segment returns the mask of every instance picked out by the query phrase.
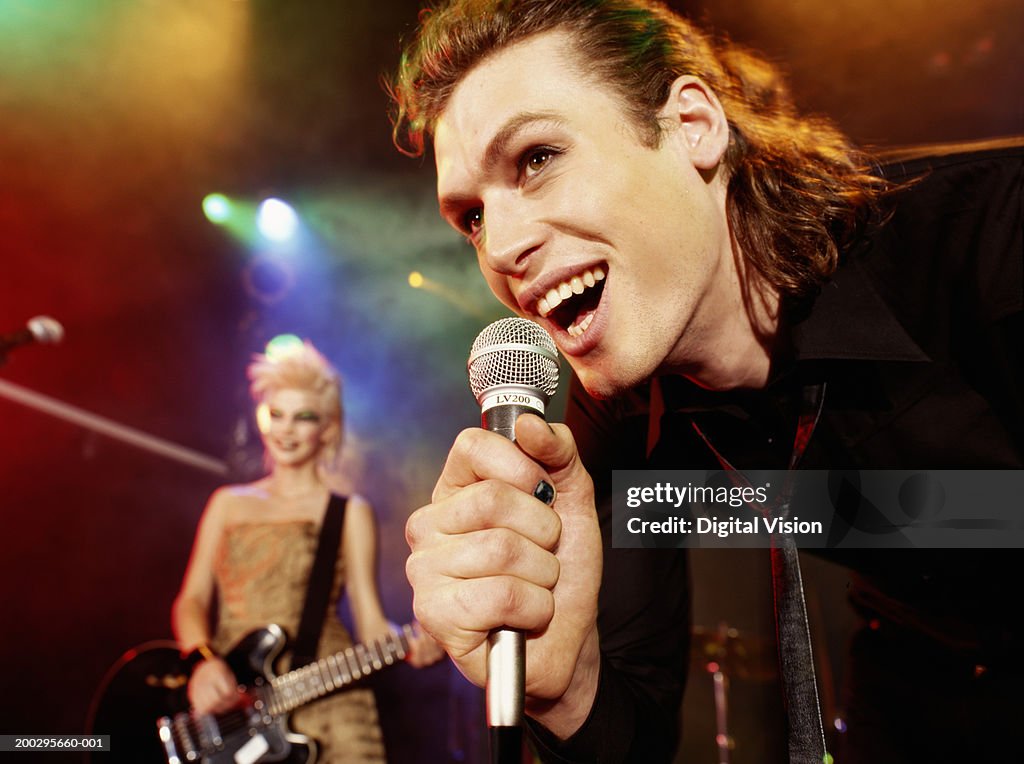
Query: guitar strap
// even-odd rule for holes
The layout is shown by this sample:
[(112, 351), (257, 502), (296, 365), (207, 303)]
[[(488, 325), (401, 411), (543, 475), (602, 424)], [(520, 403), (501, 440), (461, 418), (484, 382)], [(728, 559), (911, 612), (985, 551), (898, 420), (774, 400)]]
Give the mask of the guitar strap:
[(331, 493), (322, 522), (318, 546), (309, 577), (306, 597), (294, 646), (291, 664), (292, 669), (314, 662), (333, 583), (347, 498)]

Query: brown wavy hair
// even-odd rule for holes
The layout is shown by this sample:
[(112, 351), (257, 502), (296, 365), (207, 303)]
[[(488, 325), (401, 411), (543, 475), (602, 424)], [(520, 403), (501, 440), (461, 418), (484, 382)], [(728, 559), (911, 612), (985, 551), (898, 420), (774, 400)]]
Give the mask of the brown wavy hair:
[(404, 153), (418, 157), (452, 92), (464, 75), (490, 54), (533, 35), (561, 29), (571, 34), (585, 70), (617, 91), (644, 144), (656, 146), (663, 130), (656, 117), (677, 77), (690, 74), (703, 80), (720, 99), (729, 123), (730, 139), (723, 163), (728, 177), (727, 212), (731, 230), (748, 262), (784, 295), (795, 297), (811, 294), (837, 267), (841, 251), (863, 221), (875, 212), (890, 186), (829, 120), (798, 114), (779, 70), (761, 57), (724, 39), (715, 39), (655, 0), (453, 0), (421, 13), (419, 31), (404, 49), (399, 70), (388, 86), (393, 101), (392, 118), (394, 143)]

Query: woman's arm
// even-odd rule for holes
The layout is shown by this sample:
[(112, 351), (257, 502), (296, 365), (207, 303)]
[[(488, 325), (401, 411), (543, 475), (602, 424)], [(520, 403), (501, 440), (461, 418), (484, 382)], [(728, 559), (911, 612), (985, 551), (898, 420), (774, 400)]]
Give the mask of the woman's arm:
[(380, 599), (377, 581), (377, 530), (375, 517), (371, 505), (362, 496), (354, 495), (349, 498), (345, 516), (342, 540), (342, 551), (345, 559), (347, 579), (346, 584), (355, 627), (357, 641), (366, 643), (386, 636), (393, 629), (384, 614)]
[(231, 495), (223, 488), (213, 494), (204, 511), (198, 527), (189, 563), (178, 595), (172, 607), (172, 625), (176, 638), (184, 654), (198, 649), (204, 658), (195, 666), (188, 687), (189, 700), (199, 713), (224, 711), (233, 706), (238, 700), (237, 680), (225, 662), (210, 651), (209, 642), (211, 635), (211, 608), (215, 589), (214, 566), (215, 556), (221, 539)]
[[(384, 637), (390, 632), (398, 630), (385, 617), (377, 586), (377, 530), (375, 517), (371, 505), (362, 497), (353, 495), (349, 500), (345, 518), (342, 544), (347, 566), (348, 579), (347, 584), (351, 608), (355, 622), (357, 640), (365, 643)], [(435, 663), (444, 656), (444, 651), (431, 636), (421, 631), (418, 624), (414, 623), (406, 660), (415, 667), (423, 667)]]
[(211, 497), (200, 519), (189, 562), (178, 594), (172, 607), (172, 625), (176, 639), (184, 652), (188, 652), (200, 645), (207, 644), (211, 636), (210, 617), (215, 585), (213, 568), (214, 560), (223, 530), (226, 506), (229, 502), (223, 489), (219, 489)]

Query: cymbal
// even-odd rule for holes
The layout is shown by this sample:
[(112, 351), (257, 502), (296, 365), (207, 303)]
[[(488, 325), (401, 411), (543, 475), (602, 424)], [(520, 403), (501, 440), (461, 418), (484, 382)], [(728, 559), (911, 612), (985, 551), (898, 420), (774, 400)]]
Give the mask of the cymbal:
[(777, 675), (777, 657), (774, 641), (756, 635), (746, 634), (724, 623), (715, 628), (694, 625), (691, 631), (691, 661), (696, 670), (713, 672), (719, 670), (728, 677), (751, 680), (769, 680)]

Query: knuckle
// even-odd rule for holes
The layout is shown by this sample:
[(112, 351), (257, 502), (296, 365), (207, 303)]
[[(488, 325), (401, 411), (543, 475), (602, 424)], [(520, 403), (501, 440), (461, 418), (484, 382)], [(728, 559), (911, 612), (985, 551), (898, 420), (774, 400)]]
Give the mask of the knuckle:
[(493, 563), (500, 569), (506, 569), (512, 566), (521, 556), (521, 543), (517, 534), (504, 528), (495, 528), (488, 535), (488, 553)]
[(561, 517), (553, 510), (545, 513), (546, 521), (540, 529), (540, 542), (543, 547), (549, 551), (554, 549), (558, 544), (561, 537), (562, 527)]
[(472, 459), (474, 455), (478, 454), (481, 448), (482, 438), (484, 431), (479, 428), (472, 427), (463, 429), (456, 437), (449, 455), (449, 461), (453, 458), (467, 458)]
[(412, 587), (416, 587), (420, 579), (422, 568), (421, 554), (414, 551), (406, 558), (405, 569), (406, 577)]
[(560, 577), (560, 563), (554, 555), (550, 555), (550, 564), (545, 568), (542, 584), (546, 589), (553, 589), (557, 583)]
[(502, 507), (504, 503), (502, 500), (505, 493), (505, 484), (498, 480), (494, 479), (487, 479), (478, 484), (477, 495), (477, 509), (484, 511)]
[(412, 606), (414, 617), (429, 633), (437, 635), (441, 630), (437, 629), (439, 624), (435, 622), (435, 615), (439, 612), (444, 613), (444, 607), (438, 608), (438, 598), (435, 592), (425, 592), (421, 590), (414, 590)]
[(501, 581), (499, 591), (495, 601), (498, 611), (497, 615), (503, 620), (509, 620), (512, 616), (518, 612), (522, 604), (523, 600), (519, 587), (513, 579), (506, 578)]
[(412, 603), (412, 607), (414, 618), (426, 627), (430, 614), (424, 607), (424, 598), (418, 593), (414, 592)]
[(424, 516), (424, 509), (421, 508), (410, 515), (406, 523), (405, 530), (405, 540), (411, 551), (415, 551), (417, 545), (424, 535), (425, 531), (424, 527), (426, 520)]

